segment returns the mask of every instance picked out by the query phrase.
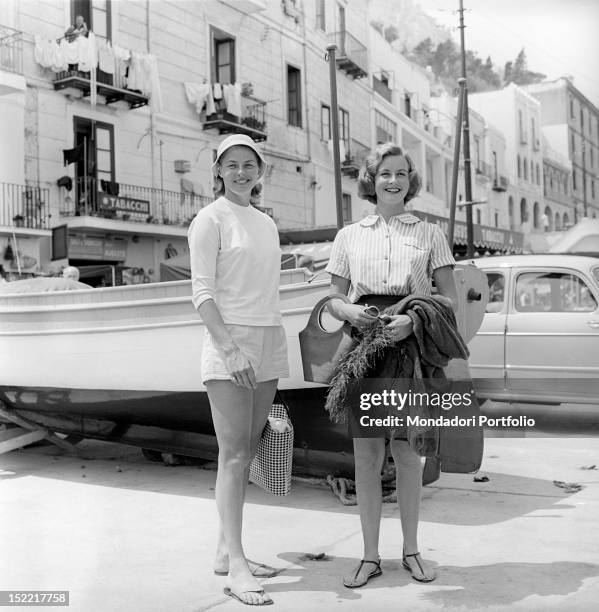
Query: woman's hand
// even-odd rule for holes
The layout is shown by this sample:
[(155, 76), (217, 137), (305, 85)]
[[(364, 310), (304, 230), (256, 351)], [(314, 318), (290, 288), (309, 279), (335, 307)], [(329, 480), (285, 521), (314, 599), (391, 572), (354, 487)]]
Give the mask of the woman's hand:
[(344, 304), (338, 307), (339, 311), (343, 314), (344, 319), (360, 331), (365, 331), (368, 329), (378, 321), (378, 317), (367, 313), (366, 311), (366, 307), (354, 304)]
[(413, 332), (413, 326), (412, 321), (408, 315), (381, 315), (381, 319), (386, 326), (386, 328), (393, 332), (393, 341), (398, 342), (410, 336)]
[(238, 386), (250, 389), (254, 389), (257, 387), (255, 374), (253, 368), (246, 356), (242, 353), (240, 348), (237, 345), (233, 344), (225, 349), (221, 347), (221, 352), (223, 356), (223, 360), (233, 383)]

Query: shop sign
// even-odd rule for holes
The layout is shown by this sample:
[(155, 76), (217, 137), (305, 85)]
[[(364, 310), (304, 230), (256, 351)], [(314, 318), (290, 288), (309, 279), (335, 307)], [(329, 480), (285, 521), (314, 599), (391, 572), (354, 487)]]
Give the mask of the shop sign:
[[(519, 250), (523, 248), (523, 234), (519, 232), (475, 224), (473, 226), (473, 242), (476, 247), (499, 249), (506, 250), (508, 249)], [(448, 232), (449, 219), (431, 214), (418, 211), (413, 211), (418, 217), (429, 222), (438, 224), (446, 236)], [(465, 222), (461, 221), (455, 221), (454, 230), (454, 241), (459, 244), (465, 244), (467, 240), (467, 226)]]
[(69, 235), (68, 257), (71, 259), (83, 259), (103, 261), (125, 261), (127, 254), (127, 243), (125, 239), (114, 238), (110, 239), (99, 237), (80, 236), (76, 235)]
[(150, 202), (146, 200), (122, 196), (117, 196), (109, 195), (103, 192), (98, 192), (98, 201), (101, 209), (117, 213), (143, 216), (147, 217), (150, 213)]

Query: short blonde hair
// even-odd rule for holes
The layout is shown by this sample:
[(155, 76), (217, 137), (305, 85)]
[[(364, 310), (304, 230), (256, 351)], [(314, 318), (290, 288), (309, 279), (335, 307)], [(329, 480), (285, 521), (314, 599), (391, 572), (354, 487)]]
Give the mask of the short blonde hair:
[(358, 196), (374, 204), (378, 203), (377, 202), (375, 187), (375, 177), (379, 167), (385, 157), (394, 156), (401, 156), (405, 158), (408, 164), (409, 188), (404, 200), (405, 203), (416, 197), (422, 186), (422, 181), (410, 156), (404, 152), (402, 148), (393, 143), (386, 143), (380, 145), (369, 155), (365, 159), (360, 170), (358, 178)]
[[(215, 162), (213, 166), (213, 192), (215, 197), (223, 196), (225, 193), (224, 181), (219, 175), (221, 155)], [(252, 189), (250, 195), (250, 203), (255, 206), (260, 205), (263, 186), (261, 182), (258, 182)], [(249, 147), (245, 147), (246, 149), (251, 150), (255, 157), (260, 169), (261, 177), (262, 178), (264, 171), (264, 164), (258, 155)], [(236, 145), (232, 148), (245, 145)], [(228, 148), (223, 154), (227, 152)]]

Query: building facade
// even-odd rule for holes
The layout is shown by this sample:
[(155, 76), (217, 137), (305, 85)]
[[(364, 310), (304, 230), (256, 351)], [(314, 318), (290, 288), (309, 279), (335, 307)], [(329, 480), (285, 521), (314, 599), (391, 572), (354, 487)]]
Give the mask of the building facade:
[(569, 78), (563, 77), (556, 80), (527, 86), (526, 90), (541, 103), (543, 133), (552, 149), (566, 159), (571, 166), (571, 195), (574, 209), (569, 216), (574, 223), (583, 216), (595, 218), (599, 215), (599, 109), (586, 98), (581, 91), (577, 89)]
[[(152, 2), (82, 0), (38, 2), (23, 0), (3, 3), (0, 73), (0, 196), (0, 249), (4, 254), (9, 246), (23, 257), (5, 261), (10, 270), (47, 274), (69, 264), (98, 267), (92, 285), (117, 277), (117, 282), (157, 281), (161, 261), (187, 252), (186, 229), (199, 208), (211, 201), (211, 165), (219, 142), (228, 132), (244, 132), (261, 143), (268, 162), (263, 204), (282, 231), (336, 226), (335, 184), (333, 171), (331, 101), (327, 45), (335, 43), (344, 222), (356, 221), (371, 211), (371, 205), (356, 196), (357, 173), (364, 156), (379, 142), (396, 141), (410, 153), (423, 177), (424, 189), (412, 206), (440, 223), (449, 216), (454, 126), (444, 119), (430, 94), (432, 75), (403, 58), (369, 23), (369, 1), (220, 0)], [(487, 131), (481, 119), (483, 158), (480, 168), (492, 205), (480, 209), (480, 228), (510, 228), (502, 216), (501, 192), (492, 190), (496, 174), (500, 179), (503, 159), (501, 135)], [(67, 32), (80, 14), (91, 34), (77, 37)], [(481, 248), (488, 248), (492, 241), (479, 240)], [(491, 153), (497, 152), (497, 175)]]

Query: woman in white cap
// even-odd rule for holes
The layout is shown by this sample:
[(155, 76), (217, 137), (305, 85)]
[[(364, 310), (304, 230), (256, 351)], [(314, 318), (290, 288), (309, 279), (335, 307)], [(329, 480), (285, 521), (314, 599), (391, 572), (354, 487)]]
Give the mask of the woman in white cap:
[(219, 450), (216, 496), (220, 525), (214, 569), (216, 574), (229, 576), (225, 593), (248, 605), (265, 605), (273, 603), (256, 579), (276, 575), (276, 569), (247, 560), (242, 545), (242, 515), (250, 464), (253, 458), (276, 391), (278, 378), (288, 376), (287, 345), (279, 308), (280, 248), (277, 228), (272, 219), (255, 208), (262, 188), (260, 181), (265, 171), (266, 161), (255, 143), (248, 136), (236, 134), (228, 137), (220, 143), (213, 168), (215, 201), (199, 211), (189, 227), (188, 237), (190, 250), (193, 302), (206, 327), (202, 352), (201, 374), (208, 393)]

